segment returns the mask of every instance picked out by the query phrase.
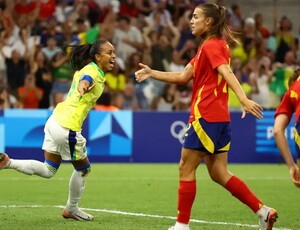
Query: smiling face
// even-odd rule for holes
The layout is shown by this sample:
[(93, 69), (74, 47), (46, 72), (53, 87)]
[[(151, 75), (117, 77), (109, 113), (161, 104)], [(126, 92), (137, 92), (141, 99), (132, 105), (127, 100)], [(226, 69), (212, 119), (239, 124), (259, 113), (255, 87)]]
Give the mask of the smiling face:
[(116, 57), (116, 53), (114, 48), (112, 44), (108, 42), (102, 44), (100, 48), (99, 54), (97, 54), (95, 55), (97, 66), (98, 64), (99, 68), (105, 72), (107, 71), (111, 71), (113, 69)]
[(206, 18), (203, 11), (200, 7), (196, 7), (193, 13), (192, 18), (190, 21), (191, 30), (193, 35), (196, 36), (200, 36), (208, 31), (210, 23), (211, 23), (211, 18)]

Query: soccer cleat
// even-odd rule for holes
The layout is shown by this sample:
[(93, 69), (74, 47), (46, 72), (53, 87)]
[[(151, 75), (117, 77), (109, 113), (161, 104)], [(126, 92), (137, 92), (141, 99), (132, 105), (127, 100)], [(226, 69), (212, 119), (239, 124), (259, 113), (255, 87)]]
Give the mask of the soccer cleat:
[(275, 209), (271, 208), (267, 208), (266, 213), (266, 215), (262, 217), (260, 217), (259, 222), (259, 229), (262, 230), (272, 230), (273, 225), (276, 221), (278, 217), (277, 211)]
[(0, 153), (0, 170), (3, 169), (7, 168), (10, 161), (10, 159), (6, 153)]
[(74, 212), (70, 212), (66, 209), (64, 209), (62, 215), (65, 219), (72, 219), (76, 220), (89, 221), (93, 220), (93, 216), (89, 214), (84, 212), (80, 209), (75, 210)]

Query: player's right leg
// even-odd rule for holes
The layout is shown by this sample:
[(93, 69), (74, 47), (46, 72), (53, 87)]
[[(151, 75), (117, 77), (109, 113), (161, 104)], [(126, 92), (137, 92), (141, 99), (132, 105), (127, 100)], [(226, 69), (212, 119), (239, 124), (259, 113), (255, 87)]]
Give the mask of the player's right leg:
[(78, 206), (78, 203), (84, 191), (86, 178), (89, 173), (91, 169), (91, 167), (88, 159), (86, 156), (86, 158), (76, 161), (72, 161), (73, 167), (74, 165), (74, 170), (71, 176), (69, 184), (69, 194), (67, 203), (65, 208), (63, 211), (62, 216), (67, 219), (90, 221), (94, 219), (92, 215), (82, 211)]
[(0, 153), (0, 170), (3, 169), (13, 169), (19, 172), (29, 175), (36, 175), (45, 178), (50, 178), (54, 176), (61, 162), (61, 157), (58, 155), (53, 154), (45, 152), (45, 160), (46, 161), (42, 162), (35, 160), (26, 160), (10, 159), (8, 155), (5, 153)]
[(179, 165), (179, 175), (180, 179), (178, 191), (178, 204), (177, 202), (178, 210), (177, 219), (175, 225), (169, 228), (169, 230), (189, 230), (189, 223), (191, 212), (192, 207), (196, 194), (196, 178), (195, 176), (197, 168), (201, 162), (203, 158), (199, 151), (191, 149), (182, 148), (181, 159)]

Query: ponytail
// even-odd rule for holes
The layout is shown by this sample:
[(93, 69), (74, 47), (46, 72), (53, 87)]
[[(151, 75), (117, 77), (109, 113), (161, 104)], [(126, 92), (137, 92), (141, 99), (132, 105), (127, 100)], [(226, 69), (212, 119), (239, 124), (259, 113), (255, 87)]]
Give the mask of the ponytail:
[(85, 66), (88, 62), (89, 59), (90, 61), (90, 55), (89, 55), (92, 45), (93, 44), (88, 44), (84, 45), (80, 45), (76, 46), (77, 45), (71, 45), (71, 52), (69, 58), (69, 62), (71, 66), (71, 68), (75, 71), (79, 70)]
[(95, 56), (96, 54), (100, 54), (102, 50), (101, 49), (102, 45), (108, 42), (106, 39), (99, 39), (95, 41), (95, 42), (91, 44), (79, 45), (71, 45), (71, 52), (69, 58), (69, 62), (71, 66), (71, 68), (75, 71), (82, 69), (83, 67), (91, 61), (96, 62)]

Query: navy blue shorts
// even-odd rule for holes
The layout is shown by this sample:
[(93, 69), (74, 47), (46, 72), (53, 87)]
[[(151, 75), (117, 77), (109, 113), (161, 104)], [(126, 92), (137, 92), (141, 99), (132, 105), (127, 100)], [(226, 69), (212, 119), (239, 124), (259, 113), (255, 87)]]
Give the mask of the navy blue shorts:
[(228, 152), (230, 148), (231, 140), (231, 129), (230, 122), (208, 122), (201, 118), (196, 120), (191, 123), (189, 123), (185, 134), (183, 145), (184, 148), (193, 149), (213, 154), (217, 153)]

